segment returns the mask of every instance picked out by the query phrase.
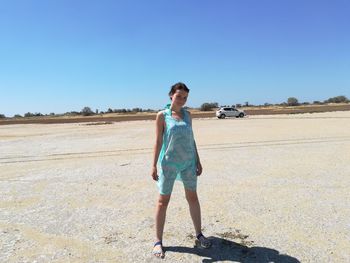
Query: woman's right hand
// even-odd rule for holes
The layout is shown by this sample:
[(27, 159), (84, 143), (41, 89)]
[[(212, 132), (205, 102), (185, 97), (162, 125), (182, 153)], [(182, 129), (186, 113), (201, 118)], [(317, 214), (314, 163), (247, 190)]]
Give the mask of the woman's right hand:
[(152, 170), (151, 177), (152, 175), (153, 180), (158, 181), (158, 178), (157, 167), (153, 167)]

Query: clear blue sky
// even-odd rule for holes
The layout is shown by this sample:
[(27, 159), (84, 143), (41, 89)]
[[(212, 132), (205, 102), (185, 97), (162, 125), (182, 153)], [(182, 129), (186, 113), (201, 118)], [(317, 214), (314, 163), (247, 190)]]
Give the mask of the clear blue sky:
[(132, 108), (137, 107), (159, 109), (169, 101), (167, 95), (170, 85), (181, 80), (191, 89), (188, 106), (197, 107), (206, 102), (217, 102), (222, 105), (248, 102), (252, 104), (275, 103), (286, 101), (288, 97), (294, 96), (303, 101), (323, 100), (340, 95), (350, 96), (350, 0), (228, 0), (176, 0), (172, 1), (160, 0), (91, 1), (83, 0), (0, 0), (0, 113), (9, 116), (28, 112), (59, 113), (70, 111), (79, 111), (85, 106), (105, 111), (109, 108)]

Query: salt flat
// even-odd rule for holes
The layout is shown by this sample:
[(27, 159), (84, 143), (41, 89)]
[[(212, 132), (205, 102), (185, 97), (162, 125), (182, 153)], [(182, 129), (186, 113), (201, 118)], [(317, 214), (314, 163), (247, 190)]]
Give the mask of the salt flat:
[[(167, 247), (165, 262), (350, 262), (350, 112), (342, 112), (288, 115), (254, 116), (242, 119), (195, 119), (193, 123), (195, 135), (204, 170), (199, 180), (198, 190), (201, 203), (204, 233), (212, 238), (213, 247), (207, 251), (194, 248), (193, 228), (181, 183), (176, 183), (168, 210), (163, 244)], [(151, 257), (152, 244), (154, 240), (154, 207), (157, 196), (157, 189), (150, 175), (155, 127), (154, 121), (132, 121), (106, 125), (62, 124), (12, 125), (0, 127), (0, 262), (159, 262)]]

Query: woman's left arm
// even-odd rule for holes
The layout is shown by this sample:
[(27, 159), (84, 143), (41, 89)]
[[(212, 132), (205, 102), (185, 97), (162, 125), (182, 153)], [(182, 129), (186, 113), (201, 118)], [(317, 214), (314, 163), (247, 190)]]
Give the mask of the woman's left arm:
[[(200, 176), (202, 173), (202, 167), (199, 156), (195, 140), (194, 139), (194, 144), (196, 155), (197, 165), (196, 163), (197, 168), (196, 166), (196, 172), (197, 176)], [(191, 112), (187, 112), (189, 113), (191, 126), (192, 126), (192, 117), (190, 113)]]

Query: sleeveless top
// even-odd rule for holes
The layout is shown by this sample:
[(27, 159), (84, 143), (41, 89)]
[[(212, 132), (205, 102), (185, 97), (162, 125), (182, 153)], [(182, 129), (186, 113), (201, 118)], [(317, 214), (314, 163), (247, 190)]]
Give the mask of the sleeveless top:
[[(185, 109), (181, 108), (182, 118), (180, 121), (172, 117), (172, 112), (170, 108), (170, 104), (168, 104), (163, 112), (166, 127), (163, 134), (163, 142), (160, 154), (158, 160), (158, 164), (163, 172), (167, 170), (167, 168), (175, 168), (178, 173), (188, 167), (194, 167), (196, 164), (196, 155), (194, 138), (189, 113)], [(176, 177), (181, 180), (179, 176)]]

